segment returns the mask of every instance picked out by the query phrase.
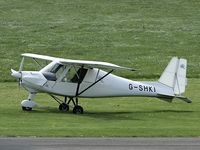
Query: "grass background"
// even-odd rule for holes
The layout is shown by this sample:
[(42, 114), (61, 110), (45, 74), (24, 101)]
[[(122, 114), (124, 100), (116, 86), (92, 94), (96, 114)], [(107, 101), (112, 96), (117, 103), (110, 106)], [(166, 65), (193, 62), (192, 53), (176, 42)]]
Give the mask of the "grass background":
[[(0, 135), (3, 136), (200, 136), (200, 130), (199, 125), (200, 107), (199, 100), (200, 96), (199, 92), (200, 86), (200, 61), (199, 57), (200, 53), (200, 1), (194, 0), (86, 0), (45, 0), (41, 1), (37, 0), (0, 0), (0, 93)], [(85, 109), (86, 113), (81, 116), (77, 116), (70, 113), (62, 113), (57, 110), (57, 104), (46, 95), (40, 94), (36, 97), (36, 101), (42, 106), (31, 112), (21, 112), (20, 105), (21, 100), (27, 98), (27, 92), (18, 90), (14, 79), (10, 75), (10, 68), (19, 69), (20, 58), (20, 54), (27, 52), (74, 59), (80, 59), (106, 61), (128, 67), (139, 69), (139, 71), (133, 72), (128, 72), (118, 71), (114, 74), (133, 79), (142, 80), (156, 80), (160, 75), (172, 56), (182, 57), (188, 59), (188, 68), (189, 86), (185, 95), (193, 100), (193, 104), (188, 104), (178, 101), (171, 103), (167, 103), (149, 98), (119, 98), (97, 99), (81, 99), (81, 104)], [(30, 61), (26, 61), (25, 69), (29, 70), (35, 69), (35, 65)]]
[[(10, 68), (18, 69), (20, 61), (20, 54), (26, 52), (42, 54), (74, 59), (99, 60), (118, 64), (124, 66), (131, 67), (141, 70), (135, 73), (123, 72), (117, 74), (131, 78), (158, 78), (172, 56), (177, 56), (187, 58), (189, 62), (189, 66), (188, 77), (200, 77), (200, 63), (199, 59), (200, 51), (199, 49), (200, 45), (199, 38), (200, 40), (200, 1), (194, 0), (100, 0), (55, 0), (57, 1), (45, 0), (41, 1), (37, 0), (14, 0), (10, 1), (4, 0), (0, 0), (0, 62), (1, 66), (0, 73), (0, 81), (15, 81), (10, 75)], [(29, 64), (27, 69), (32, 69), (33, 65)]]

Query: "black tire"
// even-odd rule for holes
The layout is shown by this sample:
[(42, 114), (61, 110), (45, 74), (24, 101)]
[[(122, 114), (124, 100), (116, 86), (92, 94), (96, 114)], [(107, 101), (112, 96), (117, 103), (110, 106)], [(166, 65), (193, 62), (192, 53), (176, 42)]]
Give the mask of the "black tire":
[(69, 111), (69, 105), (65, 103), (63, 103), (59, 105), (59, 110), (61, 111), (65, 111), (63, 112), (68, 111)]
[(83, 108), (80, 106), (78, 105), (73, 108), (73, 113), (76, 114), (83, 114)]
[(31, 111), (33, 109), (30, 107), (26, 107), (22, 106), (22, 110), (25, 111)]

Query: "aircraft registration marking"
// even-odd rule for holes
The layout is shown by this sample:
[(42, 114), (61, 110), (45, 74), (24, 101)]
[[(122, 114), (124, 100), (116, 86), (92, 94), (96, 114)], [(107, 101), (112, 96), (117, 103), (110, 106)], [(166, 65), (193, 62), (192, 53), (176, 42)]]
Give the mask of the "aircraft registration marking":
[(144, 85), (133, 86), (133, 84), (129, 84), (129, 90), (138, 89), (139, 91), (150, 92), (155, 93), (156, 92), (156, 88), (152, 86), (148, 86)]

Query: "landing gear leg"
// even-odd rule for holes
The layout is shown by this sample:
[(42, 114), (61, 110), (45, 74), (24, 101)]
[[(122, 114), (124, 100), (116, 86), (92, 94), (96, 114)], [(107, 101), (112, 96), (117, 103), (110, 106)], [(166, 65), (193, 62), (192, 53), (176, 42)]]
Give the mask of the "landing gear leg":
[[(78, 100), (77, 96), (75, 102), (73, 97), (66, 97), (66, 95), (64, 101), (61, 100), (57, 97), (53, 95), (50, 95), (53, 99), (59, 103), (59, 110), (61, 111), (65, 111), (63, 112), (69, 111), (69, 106), (70, 102), (72, 102), (74, 106), (73, 111), (74, 114), (83, 114), (83, 109), (82, 107), (78, 105)], [(69, 100), (66, 99), (69, 98)]]
[(64, 101), (57, 97), (53, 95), (49, 95), (59, 104), (58, 110), (59, 108), (59, 110), (64, 112), (69, 111), (69, 106), (67, 102), (67, 98), (66, 95)]

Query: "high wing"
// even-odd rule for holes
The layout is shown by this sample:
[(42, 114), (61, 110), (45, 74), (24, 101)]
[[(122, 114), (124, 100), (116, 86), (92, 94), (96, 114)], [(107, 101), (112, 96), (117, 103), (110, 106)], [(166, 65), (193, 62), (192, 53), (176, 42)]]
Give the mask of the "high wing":
[(110, 69), (117, 70), (115, 69), (126, 70), (134, 71), (136, 70), (131, 68), (119, 66), (111, 63), (97, 61), (93, 61), (77, 60), (66, 59), (54, 57), (42, 55), (35, 54), (29, 53), (25, 53), (21, 55), (24, 57), (27, 57), (35, 59), (39, 59), (51, 61), (57, 61), (62, 64), (64, 65), (68, 65), (83, 66), (89, 68), (95, 68)]

